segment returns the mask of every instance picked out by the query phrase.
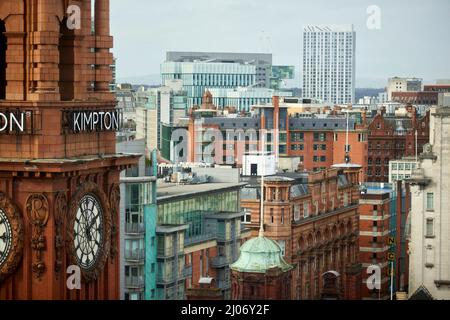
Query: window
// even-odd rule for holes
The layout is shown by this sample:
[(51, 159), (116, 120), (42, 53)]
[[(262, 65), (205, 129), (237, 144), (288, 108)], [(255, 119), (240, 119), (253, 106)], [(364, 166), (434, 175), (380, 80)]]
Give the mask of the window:
[(298, 205), (294, 205), (293, 209), (294, 215), (294, 221), (299, 221), (300, 219), (300, 206)]
[(314, 141), (319, 141), (319, 133), (314, 133)]
[(325, 142), (326, 140), (326, 133), (320, 133), (320, 140), (321, 142)]
[(426, 209), (431, 211), (434, 210), (434, 194), (432, 193), (427, 193), (426, 205)]
[(284, 224), (285, 210), (284, 208), (281, 208), (281, 224)]
[(304, 218), (308, 218), (309, 216), (309, 212), (308, 203), (304, 203), (303, 206), (303, 216)]
[(430, 218), (426, 220), (426, 237), (434, 237), (434, 220)]
[(273, 208), (270, 208), (270, 212), (271, 222), (273, 225), (274, 221), (274, 215)]
[(244, 211), (244, 216), (242, 218), (242, 223), (246, 224), (250, 224), (251, 222), (251, 211), (249, 209), (245, 208)]

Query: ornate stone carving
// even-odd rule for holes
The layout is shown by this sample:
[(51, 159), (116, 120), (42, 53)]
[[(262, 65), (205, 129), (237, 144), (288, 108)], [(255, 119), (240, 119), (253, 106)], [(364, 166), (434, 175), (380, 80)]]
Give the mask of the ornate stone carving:
[(109, 196), (109, 202), (111, 210), (111, 218), (112, 222), (111, 227), (111, 248), (110, 253), (111, 259), (111, 263), (113, 263), (118, 251), (117, 248), (118, 245), (117, 240), (118, 232), (117, 219), (119, 215), (120, 197), (120, 188), (118, 184), (113, 184), (110, 189)]
[(33, 250), (35, 254), (35, 259), (32, 266), (32, 269), (35, 274), (37, 278), (40, 278), (47, 268), (43, 259), (43, 253), (46, 249), (46, 238), (44, 232), (48, 221), (49, 215), (49, 209), (47, 197), (43, 194), (33, 194), (28, 197), (26, 204), (26, 209), (28, 216), (29, 220), (33, 227), (33, 234), (31, 242)]
[(63, 230), (64, 228), (65, 219), (67, 212), (67, 198), (65, 192), (57, 192), (55, 199), (54, 213), (55, 233), (55, 270), (56, 276), (58, 279), (63, 263), (63, 256), (64, 252), (63, 250), (65, 242), (65, 238)]
[(21, 261), (23, 253), (24, 229), (22, 217), (19, 212), (17, 208), (7, 196), (7, 195), (0, 191), (0, 209), (3, 211), (11, 225), (12, 236), (10, 253), (4, 262), (0, 266), (0, 283), (7, 277), (13, 273)]

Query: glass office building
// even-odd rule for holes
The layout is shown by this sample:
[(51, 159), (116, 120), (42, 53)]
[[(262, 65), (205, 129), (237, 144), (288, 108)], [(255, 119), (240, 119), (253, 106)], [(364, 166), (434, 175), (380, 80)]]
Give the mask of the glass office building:
[(183, 84), (183, 89), (187, 94), (187, 101), (188, 107), (196, 105), (201, 105), (202, 101), (202, 97), (206, 89), (211, 88), (226, 88), (247, 87), (256, 85), (256, 80), (257, 66), (249, 64), (218, 62), (172, 62), (168, 61), (163, 63), (161, 66), (162, 83), (164, 84), (171, 80), (182, 80)]
[(232, 89), (212, 88), (208, 88), (212, 95), (214, 105), (221, 108), (228, 107), (235, 107), (239, 111), (250, 111), (253, 105), (270, 104), (272, 103), (273, 96), (288, 97), (292, 97), (292, 92), (288, 91), (280, 91), (267, 88), (238, 88)]

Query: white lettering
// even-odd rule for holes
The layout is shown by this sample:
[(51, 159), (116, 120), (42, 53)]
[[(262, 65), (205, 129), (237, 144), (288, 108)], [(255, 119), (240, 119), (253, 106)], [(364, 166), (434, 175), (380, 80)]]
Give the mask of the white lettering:
[(17, 131), (21, 132), (21, 133), (25, 131), (25, 126), (26, 122), (25, 117), (25, 112), (15, 113), (7, 111), (3, 112), (0, 112), (0, 133), (7, 131), (12, 132)]
[(0, 132), (4, 131), (8, 126), (8, 119), (6, 115), (2, 113), (0, 113), (0, 117), (4, 119), (2, 121), (0, 118), (0, 123), (4, 123), (3, 127), (0, 128)]

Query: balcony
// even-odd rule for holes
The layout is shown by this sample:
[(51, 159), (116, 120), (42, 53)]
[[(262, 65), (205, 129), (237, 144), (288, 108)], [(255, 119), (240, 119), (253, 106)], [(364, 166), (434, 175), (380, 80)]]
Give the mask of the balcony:
[(175, 282), (175, 274), (173, 273), (169, 274), (161, 275), (159, 273), (156, 280), (157, 284), (169, 284)]
[(145, 284), (144, 277), (137, 277), (127, 276), (129, 277), (125, 277), (125, 286), (130, 289), (139, 289), (144, 288)]
[(145, 258), (145, 250), (143, 249), (138, 249), (134, 250), (125, 250), (125, 260), (133, 262), (144, 262)]
[(231, 260), (229, 257), (225, 256), (219, 256), (211, 258), (210, 263), (211, 263), (211, 267), (216, 268), (220, 268), (228, 266), (230, 263), (231, 265)]
[(189, 237), (186, 237), (184, 241), (185, 246), (190, 246), (209, 241), (213, 240), (216, 238), (214, 234), (202, 234), (200, 235), (193, 236)]
[(158, 248), (157, 251), (157, 257), (160, 258), (167, 259), (175, 257), (175, 255), (180, 256), (180, 255), (184, 255), (184, 248), (179, 248), (178, 252), (175, 252), (175, 250), (173, 247), (169, 247), (167, 248)]
[(144, 234), (145, 232), (145, 227), (143, 223), (125, 223), (125, 233), (130, 234)]
[[(167, 285), (178, 281), (183, 280), (186, 278), (186, 273), (188, 272), (185, 268), (181, 274), (174, 273), (166, 274), (162, 274), (164, 275), (158, 274), (158, 275), (156, 280), (157, 284)], [(191, 266), (189, 273), (190, 271), (190, 275), (192, 275), (192, 268)]]

